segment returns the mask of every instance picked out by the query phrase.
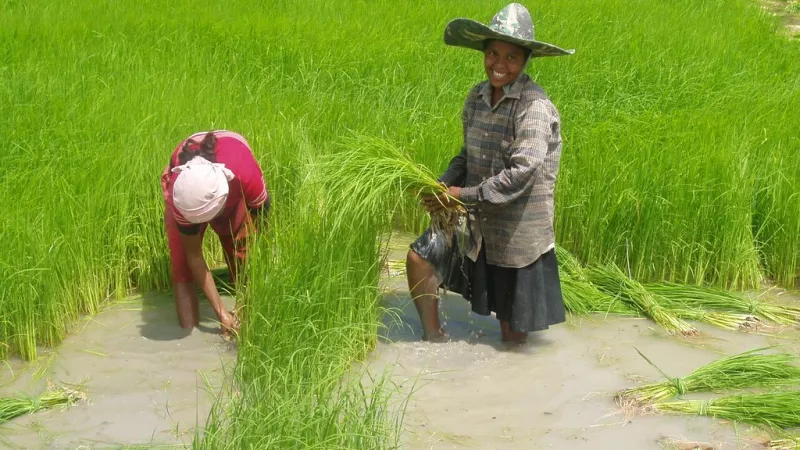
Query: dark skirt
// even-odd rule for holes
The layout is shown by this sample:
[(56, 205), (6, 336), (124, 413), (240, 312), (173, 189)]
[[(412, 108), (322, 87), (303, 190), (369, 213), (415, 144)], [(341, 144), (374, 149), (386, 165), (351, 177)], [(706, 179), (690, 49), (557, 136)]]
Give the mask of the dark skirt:
[(566, 314), (561, 289), (556, 255), (554, 249), (543, 254), (534, 262), (522, 268), (508, 268), (487, 264), (483, 245), (475, 262), (467, 257), (462, 257), (458, 249), (458, 244), (454, 241), (448, 246), (442, 235), (434, 233), (429, 229), (411, 244), (411, 249), (432, 264), (439, 278), (441, 288), (458, 293), (470, 302), (472, 311), (482, 315), (490, 315), (493, 311), (499, 320), (510, 322), (511, 329), (516, 332), (528, 332), (545, 330), (551, 325), (565, 322)]

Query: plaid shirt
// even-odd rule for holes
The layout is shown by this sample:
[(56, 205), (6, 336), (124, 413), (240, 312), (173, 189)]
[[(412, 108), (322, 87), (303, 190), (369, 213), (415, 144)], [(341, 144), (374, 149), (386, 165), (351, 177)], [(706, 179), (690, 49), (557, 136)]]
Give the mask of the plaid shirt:
[(491, 107), (491, 85), (487, 80), (475, 86), (467, 97), (462, 114), (464, 133), (464, 144), (459, 155), (453, 158), (440, 180), (448, 185), (462, 186), (461, 200), (470, 206), (471, 230), (478, 243), (485, 245), (487, 263), (503, 267), (520, 268), (529, 265), (554, 246), (555, 240), (553, 223), (554, 191), (558, 171), (562, 145), (559, 113), (542, 89), (523, 73), (511, 84), (504, 87), (504, 96), (495, 106)]

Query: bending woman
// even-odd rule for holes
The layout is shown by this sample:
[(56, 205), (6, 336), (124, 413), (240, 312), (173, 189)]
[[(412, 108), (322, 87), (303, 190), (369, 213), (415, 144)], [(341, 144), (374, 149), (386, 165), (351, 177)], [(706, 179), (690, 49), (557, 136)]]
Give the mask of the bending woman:
[(189, 329), (199, 324), (199, 308), (196, 286), (202, 290), (218, 317), (225, 335), (237, 329), (238, 325), (233, 314), (227, 311), (223, 304), (202, 252), (203, 237), (209, 224), (218, 235), (232, 282), (237, 281), (238, 269), (247, 256), (246, 239), (254, 229), (255, 217), (269, 210), (270, 200), (263, 174), (246, 140), (239, 134), (228, 131), (199, 132), (182, 141), (172, 153), (169, 164), (163, 171), (161, 181), (165, 204), (165, 222), (170, 254), (173, 289), (179, 323), (182, 328)]

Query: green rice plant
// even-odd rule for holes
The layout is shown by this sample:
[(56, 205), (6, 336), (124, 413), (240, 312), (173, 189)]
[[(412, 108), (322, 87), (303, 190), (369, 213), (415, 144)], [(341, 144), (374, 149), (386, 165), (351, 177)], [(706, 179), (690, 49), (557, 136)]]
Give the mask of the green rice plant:
[(751, 299), (725, 290), (702, 286), (685, 285), (663, 282), (645, 284), (646, 289), (672, 302), (679, 303), (694, 308), (715, 311), (735, 311), (740, 313), (754, 316), (762, 321), (783, 325), (791, 325), (796, 323), (800, 317), (800, 307), (787, 304), (777, 304), (757, 299)]
[(636, 311), (620, 300), (601, 291), (590, 282), (583, 267), (574, 255), (560, 246), (556, 246), (556, 254), (558, 262), (561, 287), (566, 309), (572, 314), (581, 316), (596, 313), (624, 315), (639, 315)]
[[(250, 0), (198, 6), (195, 0), (171, 2), (168, 15), (157, 1), (141, 2), (135, 14), (122, 6), (73, 2), (5, 2), (0, 15), (0, 46), (7, 50), (0, 73), (3, 118), (0, 122), (0, 183), (0, 271), (2, 351), (34, 359), (37, 345), (57, 346), (73, 318), (96, 311), (99, 303), (133, 291), (170, 288), (158, 176), (175, 144), (194, 131), (223, 127), (241, 132), (252, 142), (270, 183), (280, 178), (275, 205), (305, 176), (305, 163), (296, 165), (292, 153), (301, 144), (313, 154), (350, 130), (401, 144), (412, 160), (437, 174), (460, 149), (463, 137), (460, 110), (468, 90), (484, 76), (479, 55), (442, 46), (441, 31), (456, 9), (466, 16), (487, 19), (504, 4), (428, 2), (329, 5), (317, 0), (278, 2), (266, 11)], [(554, 0), (529, 7), (551, 40), (578, 48), (578, 58), (543, 58), (532, 63), (528, 73), (547, 90), (562, 114), (564, 143), (555, 214), (558, 241), (587, 263), (629, 264), (635, 280), (707, 283), (718, 286), (755, 287), (765, 275), (787, 286), (798, 275), (800, 162), (796, 132), (800, 123), (793, 106), (799, 102), (797, 46), (774, 35), (775, 27), (749, 1), (727, 0), (698, 6), (693, 0), (667, 4), (598, 0), (577, 4)], [(413, 195), (405, 195), (393, 223), (410, 231), (421, 231), (429, 220)], [(364, 44), (365, 31), (374, 31), (379, 38)], [(689, 24), (694, 31), (687, 36), (673, 33)], [(374, 57), (352, 65), (365, 50)], [(600, 34), (584, 34), (587, 25)]]
[(560, 245), (556, 245), (556, 255), (558, 262), (559, 270), (560, 274), (565, 274), (572, 278), (582, 281), (589, 281), (583, 266), (572, 253)]
[[(318, 172), (324, 174), (326, 180), (325, 187), (338, 194), (338, 198), (350, 207), (366, 212), (373, 211), (377, 214), (384, 214), (388, 211), (396, 211), (404, 199), (403, 194), (418, 199), (425, 195), (439, 195), (447, 192), (446, 188), (437, 181), (436, 177), (428, 168), (413, 161), (409, 153), (385, 138), (366, 135), (354, 135), (343, 140), (344, 149), (321, 159)], [(452, 236), (458, 223), (457, 218), (465, 213), (465, 209), (460, 206), (441, 210), (431, 216), (431, 226), (434, 231), (443, 230), (448, 237)], [(334, 215), (339, 211), (347, 210), (337, 204), (327, 206)], [(341, 221), (336, 220), (332, 226), (336, 227), (343, 225)]]
[(60, 406), (69, 406), (80, 400), (85, 400), (85, 394), (65, 387), (56, 388), (50, 387), (47, 391), (37, 396), (33, 396), (21, 395), (13, 397), (0, 397), (0, 424), (8, 421), (23, 415), (30, 414)]
[(749, 388), (783, 386), (800, 384), (800, 366), (796, 365), (798, 360), (796, 356), (788, 353), (769, 354), (761, 353), (764, 349), (756, 349), (719, 359), (697, 369), (684, 377), (671, 378), (637, 349), (640, 355), (666, 378), (666, 381), (625, 389), (618, 392), (616, 397), (623, 403), (632, 402), (643, 404), (659, 401), (677, 396), (679, 397), (691, 392), (719, 392)]
[(600, 267), (593, 267), (587, 270), (587, 274), (592, 283), (602, 291), (611, 296), (620, 298), (642, 314), (659, 324), (670, 333), (689, 336), (698, 334), (697, 330), (659, 302), (657, 296), (648, 291), (639, 283), (629, 278), (616, 265), (608, 265)]
[(654, 410), (659, 412), (681, 414), (693, 414), (758, 425), (763, 425), (777, 429), (795, 428), (800, 426), (800, 392), (796, 391), (770, 393), (733, 395), (705, 401), (701, 400), (686, 400), (666, 402), (657, 402), (653, 404)]
[[(330, 166), (309, 163), (316, 155), (302, 145), (294, 158), (310, 172), (284, 192), (282, 207), (269, 214), (269, 233), (254, 236), (246, 270), (247, 283), (237, 291), (242, 321), (239, 337), (239, 356), (236, 369), (215, 405), (206, 428), (195, 440), (195, 448), (389, 448), (399, 434), (396, 411), (391, 404), (393, 390), (387, 379), (382, 378), (368, 386), (362, 384), (361, 373), (353, 368), (376, 347), (380, 295), (378, 284), (386, 251), (385, 235), (391, 223), (393, 199), (379, 198), (370, 204), (345, 202), (333, 185), (338, 179), (323, 171)], [(324, 150), (315, 147), (314, 152), (326, 154), (339, 147), (330, 143)], [(290, 180), (276, 178), (276, 190), (283, 190)]]

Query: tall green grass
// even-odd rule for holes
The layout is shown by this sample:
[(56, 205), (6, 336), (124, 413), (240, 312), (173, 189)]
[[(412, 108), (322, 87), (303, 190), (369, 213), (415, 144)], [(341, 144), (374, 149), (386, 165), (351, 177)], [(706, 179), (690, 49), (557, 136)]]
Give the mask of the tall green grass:
[[(559, 185), (556, 217), (559, 241), (586, 262), (603, 262), (609, 259), (621, 266), (630, 265), (632, 274), (640, 280), (665, 280), (694, 283), (703, 281), (725, 286), (746, 287), (757, 285), (763, 274), (789, 285), (798, 271), (797, 227), (800, 222), (795, 194), (800, 190), (796, 170), (800, 154), (795, 132), (800, 116), (792, 112), (800, 99), (797, 77), (789, 75), (799, 69), (798, 46), (774, 36), (775, 26), (759, 15), (757, 3), (748, 1), (647, 3), (606, 1), (590, 3), (596, 12), (582, 14), (568, 30), (580, 52), (555, 68), (550, 64), (541, 73), (563, 111), (566, 142)], [(592, 33), (572, 34), (572, 28), (596, 30)]]
[[(378, 233), (386, 228), (391, 217), (387, 215), (364, 216), (359, 208), (348, 208), (347, 203), (315, 175), (295, 187), (296, 193), (285, 192), (269, 220), (269, 234), (260, 236), (253, 242), (251, 260), (247, 267), (247, 284), (240, 293), (244, 326), (240, 334), (236, 375), (212, 414), (209, 426), (197, 448), (299, 448), (310, 449), (387, 448), (396, 445), (397, 430), (391, 403), (391, 388), (383, 378), (373, 385), (362, 385), (359, 371), (353, 368), (354, 361), (363, 360), (376, 345), (379, 308), (378, 281), (385, 244)], [(349, 219), (342, 225), (338, 219)]]
[[(181, 0), (166, 7), (153, 1), (103, 7), (59, 2), (3, 3), (0, 21), (0, 45), (6, 52), (0, 75), (2, 153), (2, 228), (3, 352), (35, 356), (34, 342), (56, 345), (74, 316), (95, 310), (106, 297), (124, 295), (132, 288), (161, 289), (169, 287), (157, 177), (171, 149), (185, 136), (200, 129), (229, 128), (244, 133), (256, 146), (269, 174), (303, 171), (302, 167), (287, 167), (272, 144), (278, 135), (302, 129), (313, 146), (332, 140), (351, 128), (367, 134), (386, 134), (437, 174), (460, 147), (460, 109), (468, 89), (482, 78), (479, 53), (442, 46), (441, 33), (446, 20), (460, 15), (488, 19), (503, 3), (465, 5), (452, 2), (332, 6), (316, 1), (263, 5), (241, 0), (222, 7)], [(596, 0), (576, 4), (555, 0), (530, 5), (542, 39), (579, 49), (575, 56), (535, 60), (529, 71), (547, 90), (563, 114), (565, 146), (557, 197), (557, 240), (586, 263), (611, 262), (630, 267), (635, 279), (709, 283), (733, 287), (754, 287), (764, 276), (790, 286), (797, 275), (800, 246), (798, 116), (792, 109), (800, 100), (798, 44), (782, 40), (752, 2), (740, 0), (662, 4)], [(410, 199), (395, 222), (406, 230), (421, 231), (427, 219)]]

